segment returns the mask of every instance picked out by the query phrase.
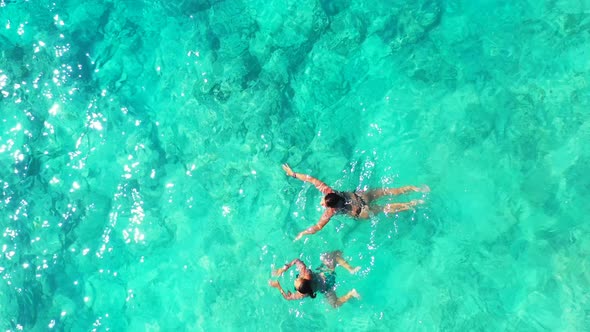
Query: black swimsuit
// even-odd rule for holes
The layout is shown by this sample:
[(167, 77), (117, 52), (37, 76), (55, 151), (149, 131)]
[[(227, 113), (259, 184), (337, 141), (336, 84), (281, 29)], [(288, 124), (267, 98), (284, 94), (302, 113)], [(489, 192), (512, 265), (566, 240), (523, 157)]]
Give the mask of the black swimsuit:
[(364, 200), (361, 195), (360, 195), (355, 192), (352, 193), (348, 192), (338, 192), (346, 201), (345, 205), (342, 209), (345, 213), (349, 213), (352, 217), (359, 217), (365, 207), (368, 207), (368, 204)]
[(357, 199), (361, 204), (357, 205), (356, 208), (354, 215), (357, 216), (359, 216), (365, 206), (368, 206), (361, 196), (359, 195), (355, 192), (354, 194)]

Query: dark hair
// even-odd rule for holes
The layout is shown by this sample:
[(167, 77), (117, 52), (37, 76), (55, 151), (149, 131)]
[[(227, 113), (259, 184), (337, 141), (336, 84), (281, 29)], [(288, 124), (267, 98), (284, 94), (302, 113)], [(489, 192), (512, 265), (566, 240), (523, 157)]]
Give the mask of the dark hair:
[(335, 193), (330, 193), (325, 196), (324, 201), (325, 199), (326, 206), (333, 208), (343, 208), (345, 204), (345, 199), (341, 196)]
[(303, 279), (299, 286), (299, 288), (297, 288), (297, 291), (303, 294), (307, 294), (310, 295), (311, 298), (315, 298), (316, 297), (316, 293), (313, 291), (312, 286), (312, 281), (307, 279)]

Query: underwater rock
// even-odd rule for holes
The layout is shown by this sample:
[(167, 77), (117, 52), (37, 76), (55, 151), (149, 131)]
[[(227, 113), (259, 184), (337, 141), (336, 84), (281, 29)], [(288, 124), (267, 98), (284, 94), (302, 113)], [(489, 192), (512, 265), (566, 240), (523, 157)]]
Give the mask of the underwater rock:
[(410, 44), (417, 43), (428, 35), (428, 33), (438, 25), (442, 16), (442, 7), (438, 0), (422, 0), (424, 1), (409, 2), (393, 9), (385, 21), (379, 23), (382, 25), (376, 27), (376, 32), (383, 40), (383, 41), (391, 46), (394, 51)]
[(120, 280), (116, 280), (116, 277), (109, 275), (106, 273), (96, 273), (88, 278), (86, 285), (86, 290), (85, 294), (88, 298), (87, 304), (91, 307), (94, 312), (121, 312), (125, 306), (127, 294), (125, 287)]
[(338, 14), (343, 11), (348, 9), (350, 5), (351, 0), (320, 0), (320, 4), (325, 13), (329, 16), (333, 16)]
[(174, 1), (159, 1), (159, 3), (168, 14), (172, 16), (189, 16), (210, 9), (214, 4), (224, 1), (222, 0), (178, 0)]
[(346, 56), (360, 48), (362, 44), (367, 36), (368, 28), (369, 23), (365, 17), (359, 13), (347, 11), (332, 18), (328, 30), (322, 36), (320, 40), (316, 43), (315, 48), (324, 48), (341, 55)]

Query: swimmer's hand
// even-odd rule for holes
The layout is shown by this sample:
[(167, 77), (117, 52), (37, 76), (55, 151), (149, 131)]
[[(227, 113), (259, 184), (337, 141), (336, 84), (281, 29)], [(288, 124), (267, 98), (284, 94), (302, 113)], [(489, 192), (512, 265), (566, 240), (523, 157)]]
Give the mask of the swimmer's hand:
[(285, 271), (285, 269), (284, 268), (280, 268), (272, 272), (272, 275), (276, 277), (278, 277), (282, 275)]
[(295, 173), (292, 170), (289, 165), (285, 163), (285, 164), (282, 165), (283, 170), (285, 171), (287, 176), (294, 177), (295, 177)]
[(294, 242), (300, 240), (303, 236), (304, 234), (305, 236), (305, 232), (301, 232), (301, 234), (300, 232), (294, 240)]
[(289, 292), (285, 293), (278, 281), (269, 280), (269, 284), (270, 286), (279, 290), (284, 298), (288, 300), (294, 299), (292, 295), (291, 291), (287, 291)]
[(351, 296), (356, 298), (359, 299), (361, 298), (360, 294), (355, 290), (357, 289), (352, 289), (349, 293)]
[(361, 267), (359, 267), (361, 266), (357, 267), (351, 270), (350, 271), (351, 274), (356, 274), (359, 270), (360, 272)]

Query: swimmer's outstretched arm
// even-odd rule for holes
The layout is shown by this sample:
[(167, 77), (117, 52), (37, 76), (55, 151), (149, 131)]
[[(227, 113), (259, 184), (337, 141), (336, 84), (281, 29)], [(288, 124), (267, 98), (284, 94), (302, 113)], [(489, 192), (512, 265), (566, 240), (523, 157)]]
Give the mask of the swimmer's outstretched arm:
[(296, 236), (295, 241), (299, 240), (302, 236), (316, 233), (317, 232), (323, 228), (330, 220), (330, 218), (335, 214), (334, 209), (329, 209), (325, 210), (325, 211), (318, 223), (299, 233), (297, 237)]
[(283, 164), (282, 167), (285, 172), (287, 176), (290, 176), (303, 181), (312, 183), (317, 189), (325, 195), (334, 192), (334, 190), (326, 184), (318, 179), (306, 174), (298, 173), (293, 172), (288, 164)]
[(308, 270), (305, 264), (299, 259), (295, 259), (288, 263), (286, 264), (282, 267), (273, 272), (273, 275), (278, 277), (279, 276), (280, 276), (292, 266), (295, 264), (300, 274), (303, 276)]
[(293, 293), (289, 291), (285, 292), (282, 288), (279, 282), (277, 281), (270, 280), (269, 283), (270, 286), (278, 289), (283, 297), (287, 300), (296, 300), (301, 299), (305, 297), (305, 294), (299, 293), (300, 292)]

